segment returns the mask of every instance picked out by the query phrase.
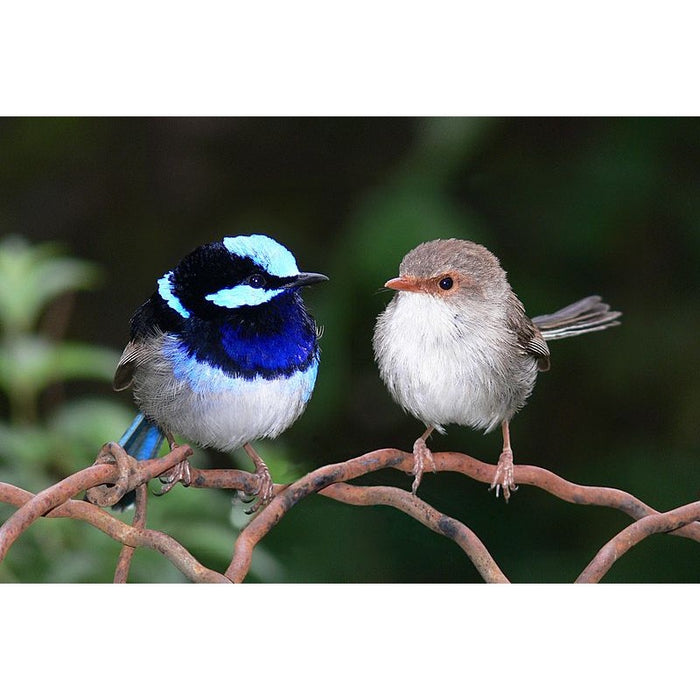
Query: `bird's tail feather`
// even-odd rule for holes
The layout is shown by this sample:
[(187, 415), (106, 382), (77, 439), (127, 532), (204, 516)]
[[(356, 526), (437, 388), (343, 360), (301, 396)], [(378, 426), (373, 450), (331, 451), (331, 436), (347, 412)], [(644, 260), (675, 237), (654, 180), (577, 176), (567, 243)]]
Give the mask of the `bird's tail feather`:
[[(164, 435), (157, 425), (152, 422), (140, 412), (118, 442), (131, 456), (140, 461), (157, 457), (164, 440)], [(132, 491), (124, 495), (112, 508), (121, 511), (133, 504), (136, 492)]]
[(622, 315), (620, 311), (610, 311), (610, 306), (602, 301), (601, 296), (589, 296), (550, 314), (533, 317), (532, 321), (538, 328), (546, 341), (574, 336), (604, 329), (621, 324), (617, 319)]
[(142, 460), (155, 458), (158, 454), (164, 439), (164, 435), (155, 423), (152, 422), (140, 412), (134, 419), (132, 423), (117, 443), (122, 447), (132, 456), (138, 460)]

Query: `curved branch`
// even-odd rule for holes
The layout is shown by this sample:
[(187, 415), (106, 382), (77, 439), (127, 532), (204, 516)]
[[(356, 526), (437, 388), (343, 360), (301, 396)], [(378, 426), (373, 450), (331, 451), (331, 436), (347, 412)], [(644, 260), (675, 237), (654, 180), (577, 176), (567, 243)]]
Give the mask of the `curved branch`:
[(441, 513), (411, 493), (395, 487), (383, 486), (360, 487), (343, 483), (337, 483), (326, 486), (319, 494), (347, 504), (361, 506), (384, 505), (394, 507), (409, 515), (431, 530), (456, 542), (468, 556), (486, 583), (508, 583), (508, 580), (479, 538), (469, 528), (459, 521)]
[[(198, 469), (190, 466), (191, 480), (189, 487), (202, 488), (230, 489), (243, 491), (247, 494), (253, 494), (257, 493), (260, 479), (258, 475), (245, 471), (233, 469)], [(277, 490), (283, 489), (287, 485), (276, 485)]]
[[(17, 511), (0, 527), (0, 561), (20, 534), (38, 517), (57, 514), (62, 503), (73, 508), (77, 501), (68, 501), (77, 493), (88, 488), (99, 502), (111, 502), (121, 497), (122, 491), (134, 489), (171, 468), (191, 454), (188, 445), (180, 446), (161, 459), (136, 462), (117, 445), (108, 443), (96, 463), (32, 497), (24, 498)], [(311, 493), (322, 492), (329, 487), (384, 468), (391, 468), (410, 473), (413, 467), (413, 455), (394, 449), (381, 449), (347, 461), (318, 468), (289, 485), (276, 485), (273, 500), (252, 519), (239, 535), (225, 576), (234, 581), (243, 581), (248, 572), (254, 547), (294, 505)], [(484, 557), (485, 548), (466, 526), (439, 513), (420, 500), (401, 490), (372, 491), (373, 487), (347, 486), (342, 488), (331, 488), (326, 495), (358, 504), (383, 503), (400, 509), (434, 530), (455, 540), (467, 553), (480, 571), (491, 577), (503, 576), (493, 561)], [(656, 521), (648, 519), (659, 514), (640, 500), (621, 490), (574, 484), (545, 469), (527, 465), (516, 465), (514, 469), (516, 483), (540, 488), (563, 500), (580, 505), (596, 505), (619, 509), (637, 521), (644, 520), (646, 524), (630, 532), (641, 534)], [(206, 569), (203, 578), (201, 571), (193, 569), (186, 550), (176, 555), (171, 544), (163, 550), (151, 539), (156, 533), (132, 527), (128, 540), (123, 531), (117, 535), (95, 516), (82, 518), (129, 546), (147, 546), (161, 551), (193, 580), (203, 580), (212, 575), (217, 580), (225, 579), (219, 574)], [(191, 485), (197, 488), (229, 488), (253, 494), (260, 488), (257, 475), (241, 470), (201, 470), (190, 467)], [(436, 471), (455, 471), (487, 484), (492, 482), (496, 467), (459, 453), (433, 453)], [(700, 541), (700, 523), (691, 517), (680, 520), (672, 527), (661, 530)], [(128, 567), (125, 562), (116, 574), (117, 580), (124, 580)], [(2, 484), (0, 484), (0, 500), (8, 500)], [(614, 539), (609, 545), (615, 549), (621, 540)], [(59, 511), (69, 517), (73, 510)], [(599, 562), (606, 558), (609, 554), (600, 554)], [(588, 569), (582, 576), (594, 576)], [(121, 526), (126, 527), (121, 521), (111, 518)], [(117, 483), (117, 487), (99, 485)], [(135, 533), (143, 533), (140, 540)]]
[[(196, 582), (231, 583), (225, 576), (204, 566), (195, 559), (186, 548), (171, 537), (159, 531), (136, 528), (118, 519), (99, 507), (85, 501), (69, 500), (46, 513), (46, 518), (66, 517), (86, 522), (102, 531), (113, 539), (131, 547), (145, 547), (159, 552), (172, 562), (189, 580)], [(0, 483), (0, 500), (20, 508), (29, 503), (35, 498), (30, 492), (7, 484)]]
[(269, 532), (294, 505), (310, 494), (317, 492), (331, 484), (340, 481), (346, 481), (361, 475), (387, 467), (401, 468), (404, 462), (412, 461), (412, 456), (397, 450), (385, 449), (343, 462), (321, 467), (309, 473), (280, 491), (267, 505), (242, 531), (236, 541), (232, 560), (226, 572), (226, 576), (235, 582), (242, 582), (247, 574), (250, 566), (253, 551), (258, 542)]
[(620, 532), (601, 548), (594, 558), (575, 581), (579, 583), (598, 583), (617, 560), (634, 546), (646, 538), (654, 534), (671, 532), (683, 527), (692, 522), (700, 519), (700, 502), (695, 502), (664, 513), (649, 515), (633, 523)]
[[(145, 529), (147, 509), (148, 487), (145, 483), (137, 487), (135, 491), (134, 515), (132, 521), (132, 527), (142, 530)], [(136, 549), (134, 547), (124, 544), (120, 553), (115, 571), (113, 583), (127, 583), (131, 562)]]
[(114, 503), (127, 491), (161, 474), (193, 453), (187, 444), (177, 448), (163, 458), (138, 462), (124, 452), (123, 448), (115, 443), (108, 443), (97, 458), (110, 461), (97, 462), (93, 465), (71, 475), (54, 485), (36, 494), (17, 510), (0, 528), (0, 561), (4, 558), (8, 550), (20, 535), (37, 519), (81, 492), (86, 491), (104, 484), (120, 484), (120, 488), (115, 492)]
[[(241, 533), (237, 539), (232, 560), (226, 572), (227, 576), (236, 582), (243, 581), (248, 571), (255, 546), (281, 519), (294, 505), (311, 493), (320, 492), (330, 484), (348, 480), (384, 468), (392, 468), (411, 473), (413, 466), (412, 454), (388, 448), (368, 453), (360, 457), (343, 462), (318, 468), (282, 490), (274, 498)], [(543, 468), (526, 465), (516, 465), (514, 469), (516, 483), (520, 485), (531, 485), (542, 489), (563, 500), (580, 505), (595, 505), (615, 508), (624, 512), (635, 520), (658, 513), (640, 500), (621, 490), (604, 487), (583, 486), (570, 482)], [(433, 453), (436, 471), (455, 471), (490, 485), (498, 467), (481, 462), (463, 453)], [(671, 532), (700, 542), (700, 523), (694, 522)]]
[[(590, 505), (614, 508), (623, 512), (635, 520), (659, 513), (639, 499), (622, 490), (608, 487), (588, 486), (573, 483), (544, 468), (528, 465), (515, 465), (514, 470), (515, 483), (520, 486), (525, 485), (537, 487), (565, 501), (579, 505)], [(459, 453), (433, 453), (437, 471), (453, 471), (461, 473), (476, 480), (490, 485), (496, 472), (497, 467)], [(671, 533), (690, 538), (700, 542), (700, 523), (691, 523)], [(405, 471), (411, 471), (402, 464), (400, 468)]]

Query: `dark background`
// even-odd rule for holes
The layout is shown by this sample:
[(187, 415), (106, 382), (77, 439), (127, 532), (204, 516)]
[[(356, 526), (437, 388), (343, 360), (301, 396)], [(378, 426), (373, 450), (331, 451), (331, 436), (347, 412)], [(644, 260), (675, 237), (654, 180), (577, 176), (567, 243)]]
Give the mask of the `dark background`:
[[(275, 460), (292, 475), (381, 447), (409, 448), (423, 428), (393, 404), (377, 375), (370, 346), (374, 320), (391, 296), (380, 290), (407, 251), (423, 240), (454, 236), (480, 241), (500, 258), (514, 288), (531, 316), (552, 311), (584, 295), (599, 293), (624, 314), (622, 327), (552, 344), (552, 371), (542, 375), (527, 407), (513, 421), (511, 431), (516, 462), (540, 465), (578, 483), (623, 488), (660, 511), (699, 499), (698, 444), (700, 335), (698, 331), (700, 246), (700, 123), (697, 119), (605, 118), (16, 118), (0, 120), (0, 237), (17, 233), (31, 242), (59, 241), (67, 254), (100, 264), (100, 285), (75, 296), (65, 337), (122, 351), (132, 311), (154, 290), (154, 281), (196, 245), (237, 233), (266, 232), (291, 248), (301, 269), (329, 274), (331, 281), (304, 293), (318, 323), (324, 326), (322, 363), (315, 393), (305, 415), (278, 441), (259, 445), (275, 473)], [(352, 508), (315, 496), (294, 509), (266, 538), (250, 580), (381, 582), (467, 582), (480, 580), (460, 548), (389, 508)], [(479, 484), (453, 474), (426, 475), (419, 495), (440, 510), (474, 529), (511, 581), (572, 581), (605, 542), (630, 521), (621, 513), (563, 503), (538, 490), (522, 486), (507, 505)], [(230, 557), (237, 521), (230, 522), (230, 496), (178, 488), (153, 504), (154, 518), (207, 565), (222, 570)], [(700, 580), (697, 542), (658, 535), (637, 546), (614, 566), (605, 581), (680, 582)], [(104, 535), (95, 540), (106, 554), (105, 564), (52, 569), (8, 558), (13, 580), (111, 580), (117, 548)], [(432, 449), (461, 451), (494, 463), (500, 451), (500, 436), (454, 427), (431, 442)], [(95, 396), (131, 408), (128, 395), (113, 395), (108, 382), (75, 382), (61, 388), (66, 401)], [(181, 580), (179, 574), (153, 554), (138, 552), (134, 566), (134, 580)], [(95, 557), (93, 548), (73, 541), (45, 556)], [(386, 470), (363, 481), (410, 486), (410, 478)], [(228, 465), (228, 457), (208, 453), (196, 466)], [(120, 425), (95, 439), (95, 453), (103, 440), (119, 438)], [(53, 522), (37, 524), (37, 537), (52, 537)], [(71, 522), (72, 529), (83, 534), (89, 528)], [(61, 474), (48, 469), (47, 484)]]

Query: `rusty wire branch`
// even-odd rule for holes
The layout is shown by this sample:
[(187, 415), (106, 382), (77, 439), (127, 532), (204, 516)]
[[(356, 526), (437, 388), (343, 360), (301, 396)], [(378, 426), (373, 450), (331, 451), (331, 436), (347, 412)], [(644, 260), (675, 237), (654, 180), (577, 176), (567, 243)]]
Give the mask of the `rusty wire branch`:
[[(100, 530), (113, 539), (133, 548), (144, 547), (160, 552), (178, 568), (189, 580), (197, 582), (230, 583), (226, 576), (205, 567), (192, 556), (187, 549), (170, 536), (159, 531), (136, 528), (116, 518), (101, 508), (85, 501), (70, 500), (45, 513), (46, 518), (65, 517), (86, 522)], [(32, 493), (8, 484), (0, 483), (0, 501), (22, 508), (36, 497)]]
[(320, 493), (325, 496), (344, 503), (359, 506), (384, 505), (394, 507), (409, 515), (433, 531), (455, 541), (468, 556), (486, 583), (508, 583), (508, 580), (479, 538), (469, 528), (459, 521), (441, 513), (420, 499), (413, 496), (410, 492), (395, 487), (383, 486), (362, 487), (343, 483), (334, 483), (324, 488)]
[[(0, 529), (0, 562), (16, 538), (41, 515), (79, 518), (86, 521), (125, 545), (115, 575), (115, 581), (126, 581), (133, 547), (144, 546), (160, 551), (193, 581), (243, 581), (247, 576), (255, 547), (289, 510), (309, 495), (315, 493), (355, 505), (386, 505), (401, 510), (436, 532), (453, 540), (463, 549), (486, 581), (508, 581), (477, 536), (462, 523), (439, 512), (409, 492), (390, 487), (358, 486), (344, 482), (387, 467), (410, 473), (413, 467), (412, 455), (395, 449), (378, 450), (347, 461), (317, 468), (290, 485), (276, 485), (273, 500), (251, 520), (236, 539), (233, 556), (224, 576), (203, 567), (181, 545), (162, 533), (145, 529), (145, 484), (187, 458), (192, 451), (184, 444), (163, 458), (138, 463), (112, 442), (103, 448), (94, 465), (33, 496), (25, 491), (19, 500), (15, 488), (0, 483), (0, 500), (15, 504), (19, 508)], [(534, 486), (570, 503), (617, 508), (636, 521), (607, 543), (576, 581), (598, 581), (619, 557), (644, 538), (656, 532), (667, 532), (700, 541), (700, 524), (694, 504), (661, 514), (630, 494), (617, 489), (574, 484), (540, 467), (519, 465), (514, 468), (517, 484)], [(256, 474), (237, 470), (202, 470), (191, 467), (191, 486), (198, 488), (228, 488), (255, 494), (260, 486)], [(434, 453), (436, 471), (454, 471), (487, 484), (491, 484), (496, 467), (458, 453)], [(138, 506), (133, 526), (128, 526), (91, 504), (68, 499), (85, 489), (88, 497), (100, 505), (110, 505), (131, 489), (137, 489)]]
[[(622, 490), (614, 488), (582, 485), (570, 482), (550, 471), (540, 467), (528, 465), (516, 465), (514, 469), (515, 481), (520, 486), (527, 485), (536, 487), (560, 499), (573, 504), (609, 507), (619, 510), (635, 520), (651, 515), (656, 515), (658, 512), (637, 498)], [(487, 464), (460, 453), (434, 453), (437, 471), (455, 471), (479, 481), (491, 485), (497, 466)], [(671, 534), (687, 537), (700, 542), (700, 523), (693, 523), (672, 532)], [(402, 463), (400, 469), (407, 471), (405, 463)]]
[[(323, 493), (326, 487), (334, 483), (348, 481), (361, 475), (389, 467), (410, 473), (414, 465), (411, 454), (392, 449), (381, 449), (345, 462), (319, 468), (281, 491), (265, 509), (241, 533), (236, 542), (233, 558), (225, 574), (236, 582), (244, 580), (250, 566), (253, 551), (258, 542), (269, 532), (294, 505), (313, 492)], [(515, 479), (518, 484), (536, 486), (563, 500), (580, 505), (597, 505), (619, 509), (636, 520), (659, 513), (638, 499), (621, 490), (604, 487), (584, 486), (570, 482), (543, 468), (519, 464), (515, 469)], [(454, 471), (491, 485), (497, 466), (487, 464), (461, 453), (433, 453), (436, 471)], [(690, 538), (700, 542), (700, 523), (694, 522), (681, 527), (669, 528), (672, 533)], [(386, 505), (396, 505), (385, 500)]]
[[(144, 529), (146, 524), (148, 488), (145, 483), (137, 487), (135, 490), (134, 515), (132, 521), (132, 526), (140, 530)], [(118, 559), (113, 581), (116, 583), (127, 583), (130, 567), (136, 548), (124, 543)]]
[(35, 520), (84, 491), (92, 502), (102, 506), (113, 505), (128, 491), (161, 474), (193, 453), (188, 445), (178, 447), (163, 458), (138, 462), (131, 457), (117, 443), (106, 443), (93, 465), (73, 474), (54, 485), (35, 495), (17, 510), (0, 528), (0, 562), (14, 542)]
[(700, 500), (667, 512), (649, 515), (633, 523), (620, 532), (601, 548), (592, 561), (576, 579), (576, 583), (594, 583), (599, 582), (617, 560), (630, 549), (644, 539), (654, 534), (673, 532), (690, 524), (700, 519)]
[(310, 494), (320, 491), (330, 484), (351, 479), (376, 470), (387, 467), (399, 468), (405, 461), (413, 459), (410, 455), (394, 450), (380, 450), (345, 462), (319, 467), (277, 493), (270, 503), (243, 529), (236, 541), (232, 560), (226, 571), (226, 576), (235, 582), (243, 581), (249, 570), (254, 548), (259, 542), (282, 518), (291, 508)]

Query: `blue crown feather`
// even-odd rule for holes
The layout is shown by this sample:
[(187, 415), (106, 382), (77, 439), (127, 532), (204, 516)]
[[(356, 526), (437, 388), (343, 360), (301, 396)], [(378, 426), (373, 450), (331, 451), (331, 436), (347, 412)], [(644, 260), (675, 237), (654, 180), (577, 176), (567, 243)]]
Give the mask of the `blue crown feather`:
[(252, 234), (243, 236), (227, 237), (223, 239), (223, 243), (228, 251), (243, 258), (248, 258), (270, 274), (281, 278), (294, 276), (299, 274), (296, 260), (290, 251), (274, 240), (262, 234)]

